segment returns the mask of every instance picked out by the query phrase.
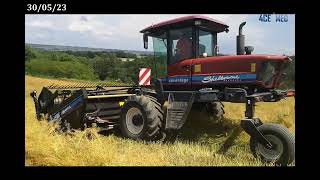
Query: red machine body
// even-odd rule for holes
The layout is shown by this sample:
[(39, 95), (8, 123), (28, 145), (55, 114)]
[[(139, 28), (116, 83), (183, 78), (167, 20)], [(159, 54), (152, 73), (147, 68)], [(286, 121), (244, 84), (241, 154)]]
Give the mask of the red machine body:
[[(184, 60), (174, 64), (168, 65), (168, 76), (160, 79), (164, 82), (165, 88), (169, 89), (184, 88), (198, 89), (210, 87), (224, 86), (237, 87), (246, 85), (249, 86), (254, 86), (257, 88), (273, 89), (279, 86), (283, 70), (291, 60), (287, 56), (265, 55), (236, 55), (234, 56), (221, 56), (202, 58)], [(267, 63), (273, 63), (276, 67), (268, 74), (263, 74), (261, 71)], [(267, 76), (269, 75), (269, 80), (263, 80), (263, 76)]]
[[(249, 89), (256, 89), (255, 91), (261, 92), (276, 88), (280, 85), (280, 81), (283, 76), (283, 71), (291, 61), (289, 57), (285, 56), (271, 55), (252, 55), (253, 46), (245, 46), (244, 37), (242, 33), (242, 28), (246, 23), (241, 23), (239, 27), (239, 34), (237, 37), (237, 55), (220, 56), (218, 53), (217, 33), (229, 32), (227, 25), (214, 19), (202, 16), (187, 16), (159, 23), (144, 29), (140, 32), (144, 33), (144, 43), (146, 48), (148, 35), (153, 37), (155, 54), (155, 63), (162, 62), (162, 66), (161, 71), (167, 71), (159, 73), (162, 75), (155, 77), (161, 80), (165, 90), (198, 90), (204, 88), (222, 89), (226, 87), (237, 87)], [(179, 40), (186, 39), (187, 35), (192, 45), (190, 48), (192, 55), (186, 58), (182, 55), (178, 56)], [(154, 70), (157, 71), (159, 67)]]

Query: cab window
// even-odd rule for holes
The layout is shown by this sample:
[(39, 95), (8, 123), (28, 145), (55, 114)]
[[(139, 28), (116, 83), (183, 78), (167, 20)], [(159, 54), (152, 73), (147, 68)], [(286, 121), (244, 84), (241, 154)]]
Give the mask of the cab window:
[(152, 73), (152, 77), (159, 78), (167, 76), (167, 33), (164, 33), (158, 36), (154, 37), (153, 36), (153, 40), (154, 58), (153, 68), (157, 70), (155, 71), (151, 71)]
[(192, 28), (184, 28), (182, 29), (170, 30), (169, 34), (171, 46), (171, 53), (169, 60), (169, 64), (177, 63), (178, 62), (182, 60), (189, 59), (193, 57), (192, 54)]
[(204, 57), (204, 52), (207, 57), (214, 56), (216, 55), (216, 35), (210, 32), (204, 31), (199, 29), (199, 39), (198, 44), (199, 42), (198, 51), (198, 57)]

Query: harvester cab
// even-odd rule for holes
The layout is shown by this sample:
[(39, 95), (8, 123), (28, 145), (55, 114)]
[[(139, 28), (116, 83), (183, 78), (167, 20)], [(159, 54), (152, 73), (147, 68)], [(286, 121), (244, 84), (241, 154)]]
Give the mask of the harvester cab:
[[(200, 16), (188, 16), (160, 23), (146, 28), (140, 31), (143, 35), (144, 44), (144, 48), (148, 49), (148, 37), (152, 37), (155, 61), (155, 69), (158, 69), (154, 74), (156, 79), (157, 78), (165, 77), (172, 74), (187, 75), (191, 73), (191, 66), (190, 62), (184, 63), (184, 60), (205, 57), (210, 57), (217, 56), (218, 54), (217, 34), (223, 32), (228, 32), (228, 26), (221, 22), (208, 18)], [(174, 65), (178, 63), (178, 66)]]

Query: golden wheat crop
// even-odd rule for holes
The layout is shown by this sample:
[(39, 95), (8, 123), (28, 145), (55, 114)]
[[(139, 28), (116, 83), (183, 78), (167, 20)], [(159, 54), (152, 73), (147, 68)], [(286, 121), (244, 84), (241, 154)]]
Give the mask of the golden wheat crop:
[[(58, 84), (69, 84), (75, 83), (72, 81), (48, 79), (25, 76), (25, 165), (28, 166), (265, 166), (259, 160), (255, 159), (250, 152), (248, 143), (249, 137), (246, 133), (242, 132), (235, 140), (234, 144), (225, 152), (219, 151), (236, 131), (240, 121), (244, 116), (245, 104), (237, 104), (225, 103), (225, 121), (221, 124), (216, 124), (206, 119), (198, 121), (199, 116), (205, 116), (198, 112), (194, 112), (188, 119), (188, 126), (183, 129), (180, 140), (173, 144), (169, 144), (138, 142), (132, 140), (124, 139), (113, 134), (106, 136), (98, 134), (96, 129), (90, 129), (80, 132), (75, 132), (72, 137), (55, 133), (53, 127), (44, 121), (38, 121), (35, 117), (35, 110), (33, 102), (29, 94), (33, 90), (40, 92), (42, 87), (53, 83)], [(289, 98), (276, 103), (257, 103), (256, 116), (261, 118), (263, 122), (272, 122), (281, 124), (287, 127), (293, 133), (295, 133), (294, 98)], [(86, 134), (90, 134), (92, 138), (88, 139)]]

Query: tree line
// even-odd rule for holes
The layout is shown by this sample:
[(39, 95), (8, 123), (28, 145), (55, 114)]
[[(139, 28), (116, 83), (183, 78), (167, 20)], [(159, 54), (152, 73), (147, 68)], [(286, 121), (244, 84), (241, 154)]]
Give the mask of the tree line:
[[(152, 56), (138, 57), (134, 54), (127, 53), (119, 51), (115, 52), (104, 52), (78, 51), (47, 51), (34, 49), (26, 45), (25, 50), (25, 70), (26, 74), (38, 76), (47, 76), (55, 78), (70, 78), (87, 80), (116, 81), (128, 83), (138, 83), (138, 72), (140, 67), (152, 67)], [(128, 58), (135, 59), (132, 61), (124, 61), (119, 58)]]

